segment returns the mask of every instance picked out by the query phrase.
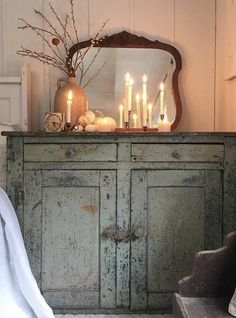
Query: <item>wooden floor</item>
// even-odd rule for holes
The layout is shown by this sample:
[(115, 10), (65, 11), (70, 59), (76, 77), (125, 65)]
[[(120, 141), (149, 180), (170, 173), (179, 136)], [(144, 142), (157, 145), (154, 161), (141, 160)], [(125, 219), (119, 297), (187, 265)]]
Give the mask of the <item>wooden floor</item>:
[(130, 314), (110, 315), (104, 315), (100, 314), (94, 315), (96, 314), (91, 315), (87, 314), (73, 315), (67, 314), (69, 315), (59, 315), (61, 314), (54, 316), (57, 318), (174, 318), (173, 315), (169, 314)]

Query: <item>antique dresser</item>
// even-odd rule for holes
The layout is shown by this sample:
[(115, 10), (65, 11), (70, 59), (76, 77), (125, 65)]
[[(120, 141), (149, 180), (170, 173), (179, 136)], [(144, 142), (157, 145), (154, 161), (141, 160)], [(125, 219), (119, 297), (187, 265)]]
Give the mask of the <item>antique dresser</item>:
[(205, 249), (213, 249), (221, 246), (223, 236), (236, 227), (236, 134), (224, 133), (99, 133), (95, 134), (83, 133), (31, 133), (9, 132), (4, 134), (7, 138), (7, 191), (18, 215), (32, 269), (44, 296), (50, 305), (58, 312), (139, 312), (163, 311), (170, 308), (172, 294), (177, 288), (177, 281), (190, 273), (195, 252)]

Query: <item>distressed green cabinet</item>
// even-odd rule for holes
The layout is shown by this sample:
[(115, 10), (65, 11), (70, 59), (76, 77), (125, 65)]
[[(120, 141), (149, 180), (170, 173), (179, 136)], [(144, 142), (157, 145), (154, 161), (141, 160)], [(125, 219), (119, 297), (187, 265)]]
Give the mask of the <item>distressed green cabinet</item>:
[(114, 307), (115, 301), (115, 242), (99, 240), (104, 227), (116, 224), (116, 171), (96, 170), (75, 170), (71, 171), (65, 170), (25, 170), (24, 175), (24, 234), (26, 246), (30, 253), (32, 268), (37, 280), (41, 284), (41, 288), (50, 304), (54, 307), (58, 306), (67, 308), (86, 307), (99, 307), (99, 298), (101, 306), (109, 306)]
[[(220, 171), (190, 170), (138, 170), (132, 172), (131, 182), (133, 186), (131, 194), (131, 227), (137, 230), (139, 239), (131, 243), (131, 298), (133, 307), (142, 309), (147, 307), (156, 308), (165, 307), (167, 303), (171, 301), (173, 291), (177, 289), (176, 283), (183, 277), (183, 273), (188, 273), (192, 263), (192, 257), (196, 251), (213, 248), (221, 243), (222, 211), (222, 180)], [(140, 282), (143, 283), (140, 289)]]
[(58, 134), (14, 133), (7, 133), (7, 191), (15, 207), (22, 229), (26, 246), (33, 272), (47, 301), (59, 312), (105, 311), (124, 312), (162, 310), (170, 307), (172, 293), (177, 289), (177, 280), (189, 274), (192, 267), (194, 253), (205, 248), (210, 249), (221, 246), (223, 235), (236, 227), (236, 134), (171, 134), (133, 133), (93, 134), (81, 133)]

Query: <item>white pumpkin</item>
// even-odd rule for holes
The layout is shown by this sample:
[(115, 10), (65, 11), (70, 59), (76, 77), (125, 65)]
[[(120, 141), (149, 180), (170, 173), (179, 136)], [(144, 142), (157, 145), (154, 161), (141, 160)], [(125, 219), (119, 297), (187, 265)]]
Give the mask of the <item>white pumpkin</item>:
[(86, 112), (79, 117), (78, 121), (79, 125), (80, 125), (84, 127), (85, 127), (90, 124), (93, 124), (94, 123), (96, 118), (95, 114), (91, 111), (88, 111)]
[(97, 111), (97, 113), (102, 117), (97, 117), (95, 121), (95, 123), (97, 127), (97, 131), (100, 132), (111, 132), (115, 131), (116, 127), (116, 122), (113, 118), (109, 117), (105, 117), (102, 113)]
[(85, 129), (86, 132), (96, 132), (96, 125), (94, 124), (90, 124), (86, 126)]

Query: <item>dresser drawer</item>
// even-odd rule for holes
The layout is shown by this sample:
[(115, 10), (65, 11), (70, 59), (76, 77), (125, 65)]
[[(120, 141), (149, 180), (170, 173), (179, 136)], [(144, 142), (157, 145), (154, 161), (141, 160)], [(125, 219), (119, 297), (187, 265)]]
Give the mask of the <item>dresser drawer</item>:
[(132, 144), (132, 161), (140, 162), (142, 161), (149, 162), (147, 161), (164, 162), (211, 162), (220, 163), (224, 161), (224, 144)]
[(83, 162), (90, 161), (117, 161), (117, 144), (113, 143), (99, 144), (101, 143), (86, 144), (81, 143), (77, 144), (24, 144), (24, 161), (27, 162), (66, 162), (64, 161), (70, 162), (70, 161), (74, 162), (79, 161)]

